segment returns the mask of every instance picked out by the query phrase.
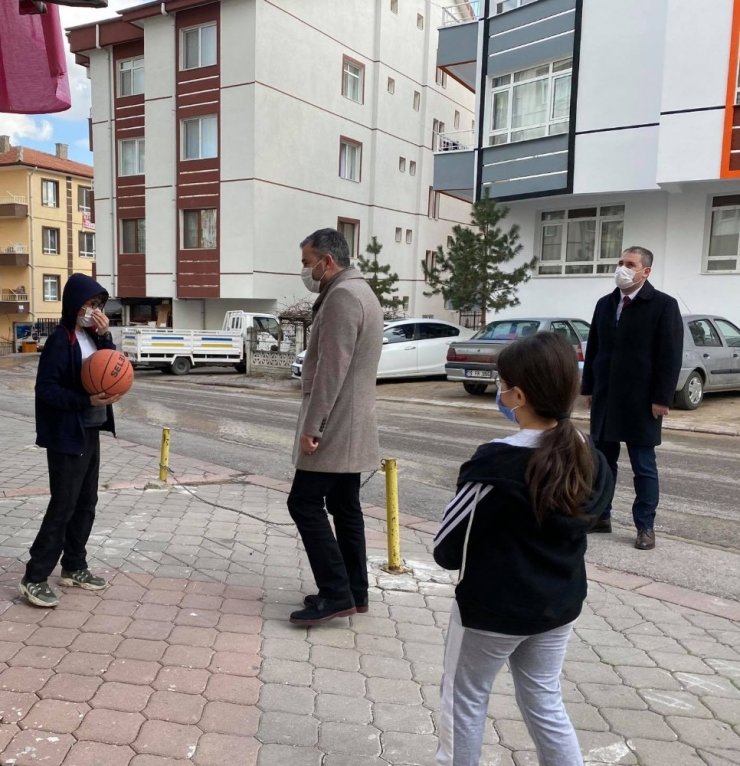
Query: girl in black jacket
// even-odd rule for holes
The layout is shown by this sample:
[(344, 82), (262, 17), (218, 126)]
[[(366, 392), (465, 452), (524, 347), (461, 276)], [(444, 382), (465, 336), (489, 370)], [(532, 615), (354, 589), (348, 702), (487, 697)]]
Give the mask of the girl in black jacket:
[(499, 355), (497, 402), (502, 413), (520, 425), (516, 435), (481, 445), (472, 458), (461, 467), (456, 495), (447, 507), (433, 548), (436, 562), (445, 568), (461, 570), (447, 636), (441, 694), (440, 739), (436, 762), (441, 766), (478, 766), (490, 691), (497, 672), (508, 660), (519, 707), (537, 750), (540, 766), (577, 766), (583, 763), (576, 735), (563, 705), (559, 680), (569, 637), (586, 595), (585, 549), (587, 531), (611, 501), (615, 483), (603, 457), (572, 424), (569, 416), (578, 391), (578, 366), (572, 346), (555, 333), (541, 333), (505, 347)]

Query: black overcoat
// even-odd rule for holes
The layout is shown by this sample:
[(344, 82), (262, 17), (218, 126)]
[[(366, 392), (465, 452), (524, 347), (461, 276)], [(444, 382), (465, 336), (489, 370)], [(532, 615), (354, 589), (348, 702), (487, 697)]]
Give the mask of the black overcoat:
[(653, 418), (652, 403), (671, 407), (682, 363), (683, 323), (676, 300), (645, 282), (634, 300), (623, 309), (618, 325), (616, 321), (617, 306), (623, 295), (618, 288), (597, 302), (589, 334), (582, 379), (582, 393), (593, 397), (591, 412), (591, 437), (598, 441), (623, 442), (637, 446), (654, 446), (661, 443), (662, 418)]

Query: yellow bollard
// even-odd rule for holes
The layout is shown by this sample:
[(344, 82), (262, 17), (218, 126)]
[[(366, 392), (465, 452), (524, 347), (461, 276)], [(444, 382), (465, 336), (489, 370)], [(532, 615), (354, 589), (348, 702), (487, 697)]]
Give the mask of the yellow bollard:
[(381, 461), (385, 471), (386, 483), (387, 523), (388, 571), (399, 572), (403, 571), (401, 560), (400, 547), (399, 516), (397, 460), (392, 458)]
[(162, 429), (161, 451), (160, 453), (159, 480), (166, 483), (169, 463), (170, 439), (170, 429), (166, 427)]

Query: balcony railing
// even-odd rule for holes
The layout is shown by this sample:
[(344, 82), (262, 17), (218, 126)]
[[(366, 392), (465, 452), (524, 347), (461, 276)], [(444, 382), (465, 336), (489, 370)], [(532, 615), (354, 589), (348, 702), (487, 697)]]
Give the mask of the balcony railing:
[(441, 133), (437, 133), (435, 137), (435, 151), (442, 152), (470, 150), (475, 148), (476, 135), (474, 130), (468, 129)]
[(16, 243), (15, 244), (9, 245), (4, 246), (0, 251), (4, 253), (9, 253), (28, 254), (28, 248), (25, 244)]
[(443, 8), (442, 19), (442, 26), (451, 26), (479, 20), (482, 7), (482, 0), (462, 0)]
[(0, 197), (0, 205), (27, 205), (27, 199), (25, 196), (15, 195), (7, 192), (5, 196)]
[(28, 302), (28, 294), (22, 286), (21, 288), (11, 289), (4, 289), (0, 290), (0, 302), (19, 303), (24, 303)]

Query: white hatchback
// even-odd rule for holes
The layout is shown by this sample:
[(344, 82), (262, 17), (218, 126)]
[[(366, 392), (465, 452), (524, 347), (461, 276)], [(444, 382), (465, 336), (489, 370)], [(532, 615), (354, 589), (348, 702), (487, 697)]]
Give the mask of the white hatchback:
[[(452, 341), (470, 338), (475, 331), (445, 320), (421, 318), (406, 319), (384, 322), (383, 345), (378, 370), (378, 379), (413, 377), (440, 376), (445, 375), (445, 364), (448, 347)], [(300, 379), (305, 350), (297, 355), (291, 367), (292, 376)]]

